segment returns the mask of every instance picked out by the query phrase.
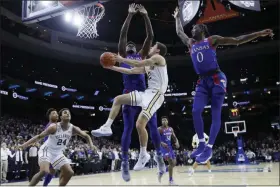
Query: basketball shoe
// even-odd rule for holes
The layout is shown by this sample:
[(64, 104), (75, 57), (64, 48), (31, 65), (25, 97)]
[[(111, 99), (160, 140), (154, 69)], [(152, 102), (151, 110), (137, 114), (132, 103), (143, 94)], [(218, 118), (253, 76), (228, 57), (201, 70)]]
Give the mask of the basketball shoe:
[(123, 180), (127, 182), (130, 181), (129, 165), (129, 162), (127, 161), (123, 161), (121, 165), (122, 169), (122, 176)]
[(203, 164), (208, 163), (206, 162), (212, 158), (212, 148), (211, 148), (207, 146), (206, 146), (204, 150), (196, 159), (197, 162)]
[(150, 155), (147, 153), (143, 153), (141, 154), (140, 152), (139, 158), (136, 164), (133, 169), (136, 171), (140, 171), (140, 170), (144, 169), (144, 168), (146, 164), (150, 159)]
[(205, 146), (205, 142), (199, 142), (199, 144), (196, 150), (191, 153), (190, 158), (193, 158), (191, 159), (195, 158), (201, 154), (202, 154), (203, 150), (204, 152)]
[(103, 125), (98, 129), (94, 130), (91, 131), (91, 134), (96, 137), (109, 136), (111, 136), (113, 134), (111, 128), (107, 126), (105, 124)]

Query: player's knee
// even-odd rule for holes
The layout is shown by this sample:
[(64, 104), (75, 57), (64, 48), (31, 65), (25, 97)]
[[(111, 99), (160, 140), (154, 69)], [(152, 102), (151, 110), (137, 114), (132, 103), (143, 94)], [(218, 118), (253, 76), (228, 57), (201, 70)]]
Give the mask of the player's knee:
[(114, 104), (116, 105), (120, 105), (121, 103), (121, 96), (116, 96), (114, 99)]
[(137, 130), (140, 130), (144, 128), (145, 127), (143, 122), (142, 122), (138, 120), (136, 123), (136, 126)]
[(201, 115), (203, 111), (203, 109), (199, 108), (195, 108), (195, 106), (192, 110), (192, 114), (195, 115)]

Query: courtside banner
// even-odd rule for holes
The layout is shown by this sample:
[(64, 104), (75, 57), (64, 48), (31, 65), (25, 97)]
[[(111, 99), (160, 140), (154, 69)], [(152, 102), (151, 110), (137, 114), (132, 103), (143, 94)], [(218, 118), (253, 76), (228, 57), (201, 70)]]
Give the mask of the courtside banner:
[(179, 8), (180, 12), (180, 16), (183, 27), (193, 20), (194, 18), (197, 14), (199, 10), (201, 2), (201, 0), (178, 0)]
[(258, 0), (250, 1), (252, 0), (244, 0), (246, 1), (238, 0), (229, 0), (229, 2), (236, 6), (238, 6), (238, 7), (250, 10), (257, 11), (261, 11), (260, 1)]
[(239, 13), (233, 10), (226, 10), (225, 6), (221, 3), (215, 0), (206, 0), (206, 6), (204, 11), (204, 15), (196, 22), (200, 24), (205, 23), (215, 22), (218, 21), (228, 19), (239, 16)]

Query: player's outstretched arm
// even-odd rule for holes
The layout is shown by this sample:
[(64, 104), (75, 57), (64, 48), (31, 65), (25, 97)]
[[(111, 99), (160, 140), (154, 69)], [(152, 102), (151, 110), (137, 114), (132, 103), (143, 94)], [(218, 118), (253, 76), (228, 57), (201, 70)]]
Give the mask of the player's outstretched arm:
[(131, 20), (133, 16), (137, 11), (136, 8), (136, 4), (134, 3), (130, 5), (129, 6), (128, 15), (121, 29), (119, 41), (118, 46), (118, 50), (119, 54), (123, 57), (126, 57), (126, 49), (127, 39), (127, 35)]
[(145, 22), (146, 34), (147, 35), (143, 45), (142, 48), (139, 53), (141, 54), (143, 59), (147, 57), (149, 53), (154, 37), (154, 35), (152, 25), (150, 19), (146, 10), (142, 5), (138, 5), (138, 9), (140, 13), (143, 17)]
[(73, 126), (73, 134), (77, 135), (85, 139), (86, 139), (86, 140), (90, 146), (91, 149), (96, 152), (97, 150), (97, 149), (93, 144), (91, 137), (84, 131), (82, 131), (79, 127), (75, 126)]
[(179, 37), (184, 44), (189, 47), (190, 47), (192, 42), (192, 38), (190, 38), (185, 34), (180, 18), (179, 13), (179, 9), (177, 6), (174, 12), (173, 17), (175, 18), (176, 26), (176, 32)]
[(54, 134), (56, 131), (57, 125), (53, 123), (54, 124), (49, 125), (47, 129), (46, 129), (40, 134), (35, 136), (23, 144), (18, 147), (23, 149), (42, 139), (49, 135)]
[(159, 55), (155, 55), (148, 59), (142, 60), (139, 62), (139, 60), (135, 60), (129, 59), (124, 58), (118, 55), (115, 55), (115, 60), (118, 62), (122, 62), (131, 66), (136, 67), (154, 66), (156, 65), (157, 66), (164, 66), (166, 63), (164, 57), (163, 57)]
[(243, 35), (238, 37), (224, 37), (215, 35), (210, 37), (212, 41), (212, 45), (216, 47), (216, 46), (221, 45), (238, 45), (246, 43), (251, 41), (259, 37), (271, 36), (272, 37), (274, 35), (272, 30), (271, 29), (267, 29), (262, 31), (252, 33), (247, 35)]
[(107, 69), (110, 69), (117, 72), (127, 74), (144, 74), (145, 72), (145, 71), (144, 67), (135, 67), (131, 69), (125, 68), (114, 66), (110, 67), (105, 68)]

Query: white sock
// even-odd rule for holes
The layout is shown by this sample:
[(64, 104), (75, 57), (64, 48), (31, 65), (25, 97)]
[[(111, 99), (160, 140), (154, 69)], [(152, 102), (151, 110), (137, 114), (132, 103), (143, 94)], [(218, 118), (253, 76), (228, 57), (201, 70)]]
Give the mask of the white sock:
[(213, 145), (209, 144), (206, 145), (211, 148), (213, 147)]
[(112, 128), (111, 127), (111, 126), (114, 120), (113, 120), (109, 118), (108, 119), (104, 125), (104, 126)]
[(199, 142), (205, 142), (205, 138), (201, 139), (199, 139)]
[(147, 152), (146, 147), (140, 147), (140, 154), (146, 154)]

